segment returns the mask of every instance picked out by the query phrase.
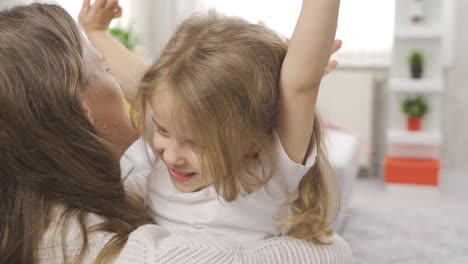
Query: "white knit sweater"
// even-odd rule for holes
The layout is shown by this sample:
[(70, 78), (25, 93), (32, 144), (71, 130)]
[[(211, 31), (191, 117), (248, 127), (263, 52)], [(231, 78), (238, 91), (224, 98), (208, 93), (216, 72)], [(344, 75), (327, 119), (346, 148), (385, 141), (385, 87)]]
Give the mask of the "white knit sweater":
[(158, 263), (174, 264), (179, 263), (192, 264), (216, 264), (225, 263), (234, 264), (238, 263), (247, 264), (287, 264), (348, 264), (352, 263), (352, 255), (349, 247), (343, 239), (335, 234), (330, 239), (331, 245), (326, 246), (318, 245), (290, 237), (285, 236), (272, 238), (255, 242), (241, 244), (225, 240), (203, 233), (182, 233), (170, 234), (160, 227), (153, 225), (148, 225), (138, 228), (131, 236), (116, 263), (130, 263), (135, 264)]
[[(342, 238), (335, 234), (330, 239), (331, 245), (317, 245), (312, 243), (286, 236), (277, 237), (259, 241), (241, 244), (236, 242), (226, 240), (204, 233), (190, 233), (186, 232), (171, 234), (161, 227), (154, 225), (144, 225), (136, 230), (131, 234), (127, 243), (114, 263), (148, 264), (153, 263), (180, 264), (221, 264), (225, 263), (234, 264), (240, 263), (244, 264), (289, 264), (352, 264), (352, 256), (349, 246)], [(59, 233), (56, 233), (55, 239), (50, 239), (54, 236), (49, 233), (39, 250), (40, 262), (45, 264), (64, 263)], [(93, 263), (96, 257), (112, 236), (111, 234), (97, 233), (89, 237), (89, 250), (82, 263)], [(65, 249), (70, 262), (78, 254), (81, 243), (78, 231), (78, 225), (73, 223), (67, 236), (67, 245)]]

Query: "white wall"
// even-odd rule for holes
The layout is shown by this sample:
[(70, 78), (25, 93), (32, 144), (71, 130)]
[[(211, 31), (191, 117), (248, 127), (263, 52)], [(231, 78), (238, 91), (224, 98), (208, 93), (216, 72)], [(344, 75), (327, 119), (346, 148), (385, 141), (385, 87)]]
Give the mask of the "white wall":
[(364, 168), (370, 168), (372, 159), (373, 148), (372, 143), (374, 110), (373, 112), (374, 88), (374, 72), (369, 70), (338, 70), (333, 72), (323, 80), (321, 86), (317, 103), (319, 113), (321, 114), (324, 123), (339, 127), (341, 129), (355, 135), (358, 139), (360, 144), (360, 166)]
[(12, 7), (12, 6), (17, 5), (28, 4), (32, 2), (32, 0), (0, 0), (0, 9)]
[(462, 170), (468, 173), (468, 119), (467, 115), (468, 111), (468, 52), (467, 48), (468, 40), (468, 16), (465, 14), (468, 9), (468, 1), (464, 0), (457, 0), (456, 3), (454, 51), (453, 62), (452, 66), (448, 68), (446, 76), (447, 85), (443, 102), (442, 120), (443, 130), (442, 161), (444, 169), (457, 170)]

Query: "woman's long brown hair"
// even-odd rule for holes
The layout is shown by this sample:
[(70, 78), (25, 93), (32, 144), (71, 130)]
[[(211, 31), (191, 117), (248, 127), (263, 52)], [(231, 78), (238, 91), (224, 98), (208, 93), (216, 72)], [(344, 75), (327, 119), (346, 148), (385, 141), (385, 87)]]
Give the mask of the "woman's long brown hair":
[[(82, 93), (88, 86), (83, 56), (82, 36), (72, 18), (59, 5), (33, 4), (28, 6), (21, 6), (0, 12), (0, 263), (35, 263), (39, 262), (38, 249), (45, 232), (52, 221), (60, 221), (62, 237), (66, 237), (67, 225), (70, 221), (78, 221), (83, 238), (81, 250), (77, 255), (65, 257), (65, 262), (81, 262), (88, 251), (88, 236), (94, 231), (102, 231), (114, 234), (95, 262), (106, 262), (116, 255), (125, 243), (130, 233), (139, 226), (151, 221), (140, 198), (125, 192), (121, 179), (119, 163), (113, 157), (110, 146), (98, 133), (86, 116), (82, 103)], [(93, 227), (87, 226), (87, 220), (90, 213), (100, 216), (104, 221)], [(64, 208), (59, 215), (54, 214), (56, 208)], [(66, 253), (66, 244), (63, 240), (63, 252)]]

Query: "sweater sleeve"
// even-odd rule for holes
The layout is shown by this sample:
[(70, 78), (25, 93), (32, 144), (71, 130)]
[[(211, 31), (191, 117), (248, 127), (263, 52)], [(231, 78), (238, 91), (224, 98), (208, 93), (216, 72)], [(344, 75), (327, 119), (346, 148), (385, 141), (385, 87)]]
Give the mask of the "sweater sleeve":
[[(59, 220), (59, 216), (64, 210), (60, 205), (54, 208), (52, 215), (56, 216), (52, 220), (49, 226), (45, 232), (41, 240), (37, 249), (38, 253), (38, 263), (50, 264), (61, 263), (65, 262), (64, 252), (69, 263), (72, 263), (78, 257), (83, 245), (83, 240), (80, 225), (76, 218), (71, 218), (64, 226), (62, 220)], [(88, 232), (88, 247), (84, 256), (82, 263), (93, 263), (99, 254), (114, 235), (113, 233), (103, 232)], [(101, 218), (93, 214), (88, 214), (86, 225), (90, 228), (102, 222)], [(64, 236), (61, 235), (63, 231)]]
[(333, 235), (330, 239), (331, 244), (324, 246), (289, 237), (278, 237), (245, 244), (237, 243), (204, 233), (177, 233), (171, 234), (156, 225), (147, 225), (141, 227), (131, 234), (127, 243), (115, 263), (127, 263), (136, 264), (157, 263), (176, 264), (174, 263), (199, 264), (231, 263), (236, 264), (252, 264), (256, 263), (275, 264), (285, 263), (296, 264), (306, 263), (311, 264), (352, 264), (352, 255), (349, 247), (343, 239), (337, 235)]
[(334, 233), (329, 239), (330, 245), (320, 245), (287, 236), (276, 237), (260, 241), (243, 247), (243, 251), (239, 253), (239, 263), (261, 263), (278, 264), (282, 263), (295, 264), (309, 263), (307, 264), (349, 264), (353, 263), (352, 254), (350, 247), (341, 237)]

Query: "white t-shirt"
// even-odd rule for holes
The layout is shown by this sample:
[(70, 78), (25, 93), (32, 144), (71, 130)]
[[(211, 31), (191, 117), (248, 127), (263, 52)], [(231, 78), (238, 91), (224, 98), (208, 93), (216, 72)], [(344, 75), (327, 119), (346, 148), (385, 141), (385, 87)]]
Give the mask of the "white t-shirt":
[[(221, 263), (242, 264), (280, 264), (285, 263), (306, 264), (352, 264), (352, 254), (348, 245), (342, 238), (335, 234), (329, 238), (331, 245), (320, 245), (287, 236), (282, 236), (254, 242), (240, 243), (205, 233), (195, 232), (181, 232), (171, 233), (165, 228), (155, 225), (149, 224), (140, 227), (129, 235), (129, 239), (114, 263), (148, 264), (153, 263), (178, 264), (217, 264)], [(80, 227), (75, 218), (70, 223), (65, 237), (66, 247), (62, 250), (61, 224), (53, 220), (45, 234), (38, 248), (39, 263), (64, 263), (63, 250), (72, 259), (78, 255), (82, 242)], [(141, 196), (146, 196), (147, 175), (150, 167), (145, 158), (142, 149), (142, 140), (138, 140), (128, 150), (125, 157), (121, 159), (122, 170), (127, 177), (124, 182), (125, 187), (137, 191)], [(114, 235), (106, 232), (94, 232), (87, 235), (89, 236), (88, 252), (81, 263), (94, 263), (96, 257)], [(93, 214), (88, 215), (87, 226), (91, 227), (102, 222), (101, 218)], [(59, 215), (61, 209), (57, 208), (55, 216)]]
[[(271, 179), (265, 186), (249, 194), (240, 196), (233, 202), (227, 202), (217, 195), (213, 185), (197, 192), (185, 193), (178, 190), (173, 186), (166, 165), (161, 161), (157, 161), (155, 169), (148, 178), (148, 194), (147, 201), (153, 217), (159, 225), (166, 228), (172, 232), (185, 231), (206, 232), (232, 240), (240, 242), (260, 240), (268, 237), (277, 236), (281, 234), (278, 230), (278, 217), (284, 217), (289, 215), (290, 211), (287, 205), (298, 197), (297, 191), (299, 183), (315, 162), (316, 152), (315, 147), (308, 155), (305, 165), (294, 163), (287, 155), (276, 133), (273, 141), (277, 164)], [(270, 167), (269, 159), (264, 155), (260, 154), (254, 170), (255, 175), (265, 178)]]

